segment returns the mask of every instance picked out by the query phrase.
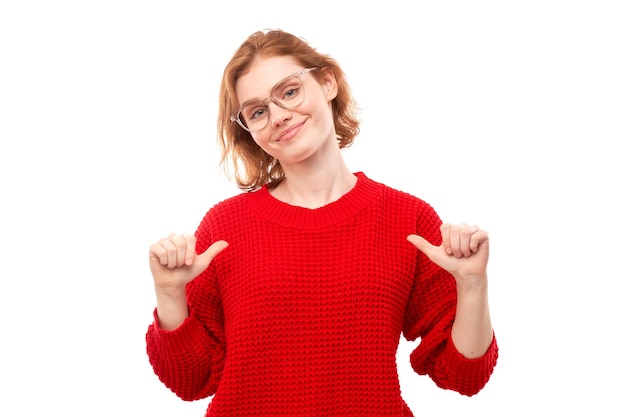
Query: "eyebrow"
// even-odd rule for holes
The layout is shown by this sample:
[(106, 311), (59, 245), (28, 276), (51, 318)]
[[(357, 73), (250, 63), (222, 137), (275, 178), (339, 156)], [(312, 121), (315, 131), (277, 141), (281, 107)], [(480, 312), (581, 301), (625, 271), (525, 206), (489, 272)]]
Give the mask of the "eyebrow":
[[(281, 82), (288, 78), (297, 74), (306, 68), (305, 68), (298, 70), (291, 73), (281, 78), (273, 84), (269, 92), (269, 94), (271, 94), (274, 88)], [(256, 96), (255, 98), (249, 99), (240, 103), (240, 107), (241, 107), (246, 104), (251, 102), (260, 101), (260, 102), (270, 96), (268, 95), (261, 98), (260, 96)]]

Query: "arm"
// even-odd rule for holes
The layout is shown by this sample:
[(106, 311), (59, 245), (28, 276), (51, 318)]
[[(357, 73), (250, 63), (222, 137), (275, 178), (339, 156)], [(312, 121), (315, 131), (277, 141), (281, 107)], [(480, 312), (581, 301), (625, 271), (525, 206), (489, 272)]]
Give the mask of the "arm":
[[(496, 363), (498, 350), (490, 320), (487, 292), (487, 279), (486, 268), (488, 256), (488, 238), (486, 233), (475, 227), (442, 225), (438, 234), (435, 226), (441, 222), (424, 221), (419, 232), (429, 240), (417, 235), (409, 235), (407, 239), (418, 248), (418, 273), (408, 317), (406, 334), (408, 338), (422, 337), (422, 341), (411, 357), (411, 362), (417, 373), (429, 375), (441, 387), (454, 390), (466, 395), (472, 395), (481, 390), (488, 380)], [(429, 241), (440, 245), (434, 247)]]
[(407, 238), (432, 261), (447, 271), (455, 278), (457, 291), (456, 315), (452, 329), (452, 339), (459, 352), (468, 358), (476, 358), (484, 355), (491, 344), (493, 337), (493, 331), (490, 317), (488, 299), (487, 266), (489, 251), (489, 245), (487, 233), (474, 226), (442, 224), (441, 229), (442, 242), (440, 246), (434, 246), (422, 237), (415, 235), (411, 235)]
[(149, 326), (146, 338), (148, 358), (155, 372), (163, 383), (180, 397), (186, 400), (193, 400), (203, 398), (214, 393), (219, 379), (224, 354), (221, 305), (214, 272), (209, 266), (214, 257), (228, 245), (222, 241), (215, 242), (210, 246), (204, 241), (199, 244), (201, 249), (209, 248), (200, 254), (196, 254), (196, 237), (172, 235), (151, 246), (150, 254), (150, 265), (153, 276), (157, 301), (154, 323)]
[(457, 291), (456, 313), (451, 333), (453, 342), (459, 353), (470, 359), (481, 357), (491, 345), (493, 338), (493, 331), (490, 317), (488, 301), (487, 266), (489, 251), (489, 243), (487, 233), (474, 226), (442, 224), (441, 229), (442, 243), (438, 246), (433, 245), (423, 238), (417, 235), (411, 235), (407, 238), (433, 262), (450, 273), (455, 278)]

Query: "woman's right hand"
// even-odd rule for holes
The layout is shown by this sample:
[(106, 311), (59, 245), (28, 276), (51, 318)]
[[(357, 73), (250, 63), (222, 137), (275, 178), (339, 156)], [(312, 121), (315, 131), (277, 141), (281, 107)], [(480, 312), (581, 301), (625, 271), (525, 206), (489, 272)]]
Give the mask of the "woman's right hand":
[(149, 261), (155, 287), (157, 306), (157, 314), (161, 328), (168, 330), (172, 330), (178, 327), (188, 316), (188, 310), (186, 301), (185, 286), (204, 271), (218, 254), (228, 246), (227, 242), (222, 240), (214, 242), (203, 254), (196, 254), (196, 237), (192, 235), (180, 235), (172, 234), (150, 246)]
[(184, 290), (186, 284), (203, 272), (220, 252), (229, 245), (224, 241), (216, 241), (202, 254), (196, 254), (196, 237), (192, 235), (183, 235), (171, 234), (151, 246), (149, 254), (150, 262), (150, 267), (153, 277), (156, 290), (171, 291)]

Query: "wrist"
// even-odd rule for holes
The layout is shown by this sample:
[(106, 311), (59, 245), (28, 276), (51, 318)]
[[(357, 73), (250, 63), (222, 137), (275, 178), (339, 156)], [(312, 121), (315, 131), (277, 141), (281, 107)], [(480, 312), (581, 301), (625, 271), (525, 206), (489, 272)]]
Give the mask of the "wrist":
[(186, 298), (186, 289), (185, 285), (178, 285), (174, 284), (160, 285), (155, 284), (155, 292), (158, 299), (161, 298), (165, 299), (178, 300)]
[(486, 274), (483, 275), (455, 276), (455, 279), (457, 287), (457, 291), (466, 291), (471, 292), (487, 290), (488, 282)]

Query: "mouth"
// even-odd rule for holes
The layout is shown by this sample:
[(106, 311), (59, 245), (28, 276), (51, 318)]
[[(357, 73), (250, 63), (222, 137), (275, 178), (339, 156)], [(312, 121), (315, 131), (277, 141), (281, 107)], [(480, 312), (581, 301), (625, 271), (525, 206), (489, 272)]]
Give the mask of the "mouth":
[(288, 141), (292, 139), (299, 133), (301, 129), (305, 122), (301, 122), (296, 124), (289, 127), (278, 136), (275, 140), (277, 142), (284, 142)]

